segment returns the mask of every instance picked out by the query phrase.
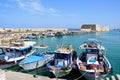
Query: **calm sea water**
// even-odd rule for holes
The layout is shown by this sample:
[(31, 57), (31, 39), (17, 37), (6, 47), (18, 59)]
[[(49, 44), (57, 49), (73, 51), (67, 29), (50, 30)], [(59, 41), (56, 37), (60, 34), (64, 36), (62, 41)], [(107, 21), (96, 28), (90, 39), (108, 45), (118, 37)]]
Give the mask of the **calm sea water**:
[[(49, 46), (49, 49), (46, 50), (50, 51), (54, 51), (55, 50), (57, 45), (59, 45), (63, 44), (67, 46), (68, 44), (72, 44), (73, 45), (73, 49), (76, 50), (78, 55), (79, 55), (81, 51), (80, 52), (79, 46), (85, 41), (91, 38), (95, 38), (101, 42), (103, 43), (101, 44), (107, 48), (107, 52), (106, 50), (105, 53), (106, 56), (110, 62), (113, 68), (114, 72), (115, 73), (120, 74), (120, 65), (119, 67), (120, 61), (120, 32), (118, 31), (114, 31), (112, 30), (108, 32), (100, 32), (88, 34), (72, 35), (60, 37), (50, 37), (42, 38), (38, 40), (34, 40), (37, 42), (37, 45), (44, 44)], [(48, 73), (49, 70), (45, 67), (42, 68), (28, 72), (29, 73), (41, 75), (47, 76), (49, 75), (50, 77), (50, 73)], [(11, 68), (16, 70), (19, 69), (15, 67)]]

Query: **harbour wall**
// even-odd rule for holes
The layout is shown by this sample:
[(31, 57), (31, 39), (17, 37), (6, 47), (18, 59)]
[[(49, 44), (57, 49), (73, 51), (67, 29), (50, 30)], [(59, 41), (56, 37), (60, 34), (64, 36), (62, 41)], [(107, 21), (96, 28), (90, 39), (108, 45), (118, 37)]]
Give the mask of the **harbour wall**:
[(1, 33), (6, 32), (42, 32), (45, 31), (43, 32), (48, 31), (57, 31), (55, 32), (60, 31), (68, 31), (68, 28), (0, 28), (0, 31)]

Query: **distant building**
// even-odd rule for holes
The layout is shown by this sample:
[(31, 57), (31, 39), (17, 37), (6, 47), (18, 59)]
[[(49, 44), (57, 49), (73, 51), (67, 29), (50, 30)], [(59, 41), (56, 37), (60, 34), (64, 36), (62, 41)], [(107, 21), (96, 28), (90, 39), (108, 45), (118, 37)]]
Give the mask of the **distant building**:
[(81, 27), (81, 31), (86, 32), (95, 31), (99, 31), (97, 32), (102, 31), (109, 31), (109, 28), (108, 27), (104, 27), (100, 25), (96, 24), (83, 24)]
[(5, 29), (4, 28), (0, 28), (0, 33), (3, 32), (5, 32)]
[(105, 26), (107, 27), (102, 27), (101, 31), (109, 31), (109, 27)]

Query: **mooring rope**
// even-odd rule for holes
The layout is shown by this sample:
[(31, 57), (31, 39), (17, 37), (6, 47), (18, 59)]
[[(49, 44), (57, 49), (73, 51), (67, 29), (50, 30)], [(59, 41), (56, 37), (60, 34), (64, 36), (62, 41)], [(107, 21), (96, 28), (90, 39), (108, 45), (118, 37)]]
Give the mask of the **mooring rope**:
[(83, 77), (87, 72), (86, 72), (83, 74), (74, 80), (77, 80)]

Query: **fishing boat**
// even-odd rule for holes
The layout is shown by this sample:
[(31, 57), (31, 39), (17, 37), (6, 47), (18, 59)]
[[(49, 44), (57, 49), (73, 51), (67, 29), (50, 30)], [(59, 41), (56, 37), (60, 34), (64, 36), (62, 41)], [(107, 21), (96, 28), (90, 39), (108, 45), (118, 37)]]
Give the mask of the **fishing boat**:
[(33, 33), (32, 34), (28, 34), (27, 37), (27, 38), (32, 39), (38, 39), (38, 35)]
[(54, 53), (52, 52), (42, 52), (38, 49), (44, 49), (49, 47), (47, 46), (46, 46), (42, 44), (40, 46), (36, 46), (34, 47), (38, 50), (35, 51), (38, 52), (34, 54), (25, 59), (19, 63), (19, 66), (23, 68), (25, 70), (31, 70), (41, 67), (45, 65), (50, 61), (54, 59)]
[(55, 36), (63, 36), (64, 35), (63, 32), (59, 32), (59, 31), (55, 33)]
[(30, 41), (30, 39), (26, 37), (22, 38), (21, 39), (21, 40), (26, 41)]
[[(55, 56), (54, 60), (48, 63), (47, 65), (48, 69), (49, 67), (51, 72), (52, 70), (52, 72), (55, 76), (56, 78), (65, 76), (66, 75), (70, 73), (72, 69), (72, 64), (74, 64), (73, 61), (74, 63), (73, 59), (74, 60), (72, 56), (73, 52), (73, 49), (72, 48), (68, 48), (68, 49), (64, 47), (61, 47), (59, 48), (54, 52)], [(75, 51), (74, 52), (75, 54)]]
[(78, 68), (82, 75), (88, 80), (100, 80), (104, 77), (111, 72), (111, 65), (108, 60), (102, 52), (103, 51), (104, 51), (107, 49), (101, 45), (101, 42), (100, 42), (95, 39), (91, 39), (87, 41), (79, 47), (82, 49), (83, 49), (83, 51), (77, 59), (77, 62)]
[(35, 50), (33, 48), (33, 44), (34, 46), (35, 42), (29, 41), (25, 42), (20, 40), (17, 40), (13, 41), (9, 39), (4, 39), (1, 41), (0, 50), (0, 69), (2, 69), (10, 67), (14, 65), (15, 65), (21, 61), (35, 52)]
[(46, 33), (46, 36), (49, 37), (54, 37), (55, 35), (55, 33), (51, 32)]

